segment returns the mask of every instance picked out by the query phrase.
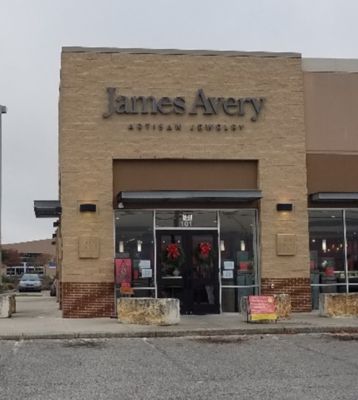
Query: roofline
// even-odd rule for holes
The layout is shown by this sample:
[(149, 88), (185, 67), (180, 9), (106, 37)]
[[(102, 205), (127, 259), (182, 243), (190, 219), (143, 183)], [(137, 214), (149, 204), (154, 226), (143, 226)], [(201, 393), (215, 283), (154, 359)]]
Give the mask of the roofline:
[(358, 72), (358, 59), (336, 58), (302, 58), (302, 68), (304, 72), (348, 72), (353, 73)]
[(301, 58), (301, 54), (293, 52), (258, 52), (254, 51), (250, 52), (246, 51), (216, 50), (192, 50), (170, 49), (155, 49), (133, 48), (96, 47), (62, 47), (62, 53), (115, 53), (138, 54), (172, 55), (181, 55), (204, 56), (216, 56), (239, 57), (256, 57), (273, 58), (277, 57), (286, 58)]
[(8, 246), (19, 245), (31, 243), (34, 243), (46, 241), (50, 241), (53, 239), (51, 238), (45, 238), (43, 239), (38, 239), (25, 241), (19, 242), (7, 243), (3, 243), (2, 246)]

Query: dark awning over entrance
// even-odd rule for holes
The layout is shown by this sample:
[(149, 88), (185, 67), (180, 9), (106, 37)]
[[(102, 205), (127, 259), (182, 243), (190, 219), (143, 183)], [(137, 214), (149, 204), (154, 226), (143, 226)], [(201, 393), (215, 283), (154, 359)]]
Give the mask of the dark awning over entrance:
[(61, 208), (60, 201), (56, 200), (35, 200), (34, 203), (34, 209), (36, 217), (37, 218), (55, 218), (60, 216), (61, 214), (62, 209)]
[(354, 202), (358, 201), (358, 192), (318, 192), (310, 195), (311, 201), (315, 203), (322, 202), (340, 202), (338, 203), (347, 202)]
[(159, 203), (163, 204), (168, 203), (179, 203), (183, 204), (190, 203), (212, 203), (210, 204), (221, 203), (249, 202), (262, 198), (262, 194), (260, 190), (201, 190), (195, 191), (191, 190), (186, 191), (166, 190), (162, 191), (121, 191), (116, 198), (121, 207), (132, 204)]

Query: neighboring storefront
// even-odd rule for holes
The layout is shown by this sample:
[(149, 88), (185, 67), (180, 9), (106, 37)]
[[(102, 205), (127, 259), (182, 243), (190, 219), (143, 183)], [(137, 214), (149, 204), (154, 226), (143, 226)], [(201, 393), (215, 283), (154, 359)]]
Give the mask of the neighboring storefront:
[[(327, 217), (327, 201), (317, 200), (326, 190), (314, 165), (335, 152), (325, 150), (322, 140), (322, 131), (313, 114), (328, 111), (323, 107), (335, 108), (320, 92), (320, 74), (314, 61), (305, 61), (308, 73), (303, 74), (301, 56), (295, 53), (252, 53), (230, 52), (64, 48), (62, 54), (59, 121), (60, 201), (35, 203), (35, 210), (38, 217), (60, 217), (56, 243), (60, 268), (60, 301), (64, 317), (110, 316), (114, 314), (114, 301), (119, 285), (132, 288), (135, 296), (176, 297), (180, 299), (182, 314), (239, 312), (241, 297), (250, 294), (290, 293), (294, 311), (310, 311), (319, 290), (353, 289), (353, 271), (357, 269), (356, 211), (331, 200), (329, 206), (341, 206)], [(324, 179), (332, 196), (348, 191), (337, 187), (330, 179)], [(342, 237), (330, 221), (321, 222), (335, 214), (334, 223), (342, 223)], [(358, 189), (352, 173), (351, 197)], [(354, 150), (350, 154), (352, 165), (357, 165)], [(333, 131), (331, 147), (337, 142)], [(357, 200), (349, 197), (350, 207)], [(115, 278), (114, 259), (117, 265)]]
[(340, 293), (358, 291), (358, 140), (357, 132), (358, 124), (357, 108), (358, 104), (358, 60), (319, 60), (304, 60), (303, 64), (304, 74), (305, 110), (307, 145), (307, 184), (308, 190), (310, 267), (312, 291), (312, 308), (318, 308), (319, 292)]

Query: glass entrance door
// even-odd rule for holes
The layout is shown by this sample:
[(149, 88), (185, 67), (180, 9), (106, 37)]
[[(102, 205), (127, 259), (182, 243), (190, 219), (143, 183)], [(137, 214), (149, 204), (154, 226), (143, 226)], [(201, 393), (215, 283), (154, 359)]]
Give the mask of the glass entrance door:
[(157, 271), (158, 297), (167, 297), (180, 299), (181, 314), (196, 314), (219, 313), (219, 292), (218, 269), (218, 239), (216, 231), (190, 230), (158, 230), (156, 234), (157, 238)]

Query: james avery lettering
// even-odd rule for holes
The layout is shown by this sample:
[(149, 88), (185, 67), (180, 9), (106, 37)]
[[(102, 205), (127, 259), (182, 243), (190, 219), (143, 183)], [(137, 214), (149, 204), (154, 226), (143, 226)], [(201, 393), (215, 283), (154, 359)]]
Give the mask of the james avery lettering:
[(109, 86), (107, 90), (108, 109), (103, 115), (104, 118), (108, 118), (115, 114), (124, 115), (128, 115), (149, 114), (154, 115), (158, 114), (165, 115), (174, 114), (181, 115), (185, 114), (194, 115), (200, 114), (205, 115), (217, 115), (222, 112), (227, 115), (232, 116), (243, 116), (248, 112), (253, 122), (257, 121), (264, 104), (265, 98), (261, 97), (257, 98), (253, 97), (240, 98), (228, 97), (207, 97), (203, 89), (197, 90), (193, 102), (188, 106), (185, 98), (180, 96), (172, 98), (166, 97), (157, 98), (153, 96), (126, 96), (118, 94), (117, 89)]

